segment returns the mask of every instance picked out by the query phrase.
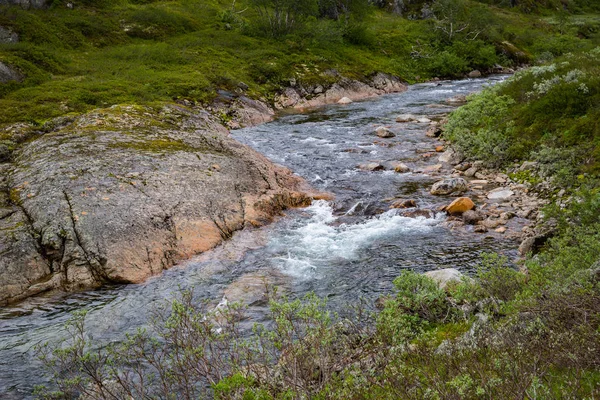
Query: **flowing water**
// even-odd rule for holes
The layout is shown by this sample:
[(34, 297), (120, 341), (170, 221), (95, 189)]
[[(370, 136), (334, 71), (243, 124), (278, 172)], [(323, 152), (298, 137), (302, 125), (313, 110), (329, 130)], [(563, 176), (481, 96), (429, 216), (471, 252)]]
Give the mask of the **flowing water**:
[[(294, 297), (311, 291), (327, 298), (334, 309), (362, 297), (371, 302), (392, 290), (392, 281), (405, 268), (420, 271), (451, 267), (470, 272), (482, 252), (493, 251), (515, 255), (515, 244), (495, 235), (483, 235), (449, 230), (442, 222), (445, 217), (441, 215), (431, 219), (402, 217), (397, 210), (389, 210), (389, 200), (395, 197), (415, 199), (421, 208), (434, 208), (449, 200), (429, 195), (428, 189), (438, 177), (416, 172), (401, 174), (390, 171), (367, 172), (357, 169), (357, 165), (375, 161), (380, 162), (403, 161), (414, 170), (436, 163), (437, 154), (423, 158), (423, 153), (432, 150), (438, 142), (425, 136), (426, 123), (397, 124), (394, 118), (401, 113), (435, 116), (450, 110), (443, 101), (447, 98), (480, 90), (482, 86), (505, 79), (499, 76), (486, 79), (451, 81), (413, 85), (406, 93), (388, 95), (344, 106), (334, 105), (307, 113), (282, 115), (274, 122), (233, 132), (233, 136), (308, 180), (315, 188), (335, 194), (334, 202), (316, 201), (308, 208), (288, 212), (286, 216), (270, 226), (239, 232), (225, 244), (142, 284), (107, 287), (94, 291), (37, 297), (0, 310), (0, 399), (29, 398), (33, 385), (44, 382), (40, 364), (34, 356), (34, 346), (48, 341), (56, 342), (65, 336), (63, 325), (73, 311), (82, 308), (90, 309), (86, 322), (88, 332), (97, 344), (116, 341), (145, 324), (154, 306), (176, 296), (180, 289), (194, 288), (195, 296), (217, 302), (222, 298), (224, 289), (241, 277), (258, 271), (275, 276)], [(396, 137), (382, 140), (372, 133), (380, 125), (390, 126)], [(250, 308), (255, 321), (264, 315), (263, 305)]]

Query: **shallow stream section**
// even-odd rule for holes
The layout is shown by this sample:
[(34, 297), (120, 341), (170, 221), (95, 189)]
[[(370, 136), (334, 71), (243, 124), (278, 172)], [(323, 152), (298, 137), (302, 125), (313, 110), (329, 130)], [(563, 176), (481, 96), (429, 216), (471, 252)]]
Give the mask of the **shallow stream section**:
[[(444, 101), (452, 96), (468, 94), (505, 78), (498, 76), (484, 79), (439, 82), (414, 85), (405, 93), (388, 95), (343, 106), (335, 105), (304, 113), (281, 114), (275, 122), (231, 132), (236, 139), (253, 147), (277, 163), (287, 166), (318, 189), (335, 195), (334, 201), (316, 201), (308, 208), (290, 211), (275, 223), (259, 229), (248, 229), (237, 233), (226, 243), (142, 284), (110, 287), (80, 293), (54, 294), (33, 298), (13, 306), (0, 308), (0, 399), (30, 398), (33, 386), (45, 381), (33, 350), (36, 345), (49, 341), (55, 343), (65, 336), (63, 324), (76, 309), (90, 309), (86, 322), (88, 333), (98, 345), (122, 339), (125, 334), (145, 325), (154, 307), (177, 296), (180, 290), (193, 288), (196, 297), (218, 303), (226, 293), (239, 293), (251, 303), (251, 321), (261, 321), (265, 315), (264, 302), (254, 301), (251, 293), (243, 293), (257, 276), (267, 277), (269, 282), (279, 285), (293, 297), (312, 292), (328, 298), (330, 306), (338, 309), (362, 297), (372, 304), (379, 296), (392, 292), (392, 280), (404, 269), (420, 271), (451, 267), (470, 272), (483, 252), (498, 252), (516, 256), (516, 244), (495, 235), (474, 234), (468, 230), (452, 231), (443, 225), (444, 215), (439, 214), (434, 218), (409, 218), (388, 207), (393, 198), (414, 199), (423, 208), (435, 208), (450, 201), (429, 194), (430, 185), (450, 170), (428, 173), (414, 172), (436, 163), (438, 155), (433, 149), (442, 143), (425, 136), (427, 123), (395, 123), (396, 115), (406, 113), (434, 117), (452, 110)], [(359, 164), (377, 162), (385, 164), (402, 161), (414, 171), (402, 174), (391, 171), (364, 171), (357, 168)], [(374, 135), (375, 127), (388, 126), (397, 136), (383, 139)]]

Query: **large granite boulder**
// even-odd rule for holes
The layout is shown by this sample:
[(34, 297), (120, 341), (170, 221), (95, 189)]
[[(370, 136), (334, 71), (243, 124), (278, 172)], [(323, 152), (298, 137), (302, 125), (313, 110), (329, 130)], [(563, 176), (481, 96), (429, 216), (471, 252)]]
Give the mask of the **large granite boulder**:
[(285, 168), (276, 166), (254, 150), (237, 142), (206, 112), (175, 106), (156, 108), (132, 106), (115, 106), (85, 115), (27, 142), (12, 154), (10, 163), (0, 164), (0, 299), (0, 305), (55, 288), (70, 290), (97, 286), (107, 282), (139, 282), (170, 267), (178, 261), (207, 250), (245, 226), (263, 224), (287, 207), (307, 205), (311, 201), (301, 180)]

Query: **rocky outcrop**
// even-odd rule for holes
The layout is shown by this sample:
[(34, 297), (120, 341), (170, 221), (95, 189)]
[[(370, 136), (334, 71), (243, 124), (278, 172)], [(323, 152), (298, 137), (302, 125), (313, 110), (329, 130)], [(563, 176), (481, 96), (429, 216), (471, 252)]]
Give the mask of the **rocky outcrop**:
[(170, 267), (178, 261), (209, 249), (245, 226), (264, 224), (287, 207), (308, 205), (311, 200), (302, 181), (285, 168), (275, 166), (254, 150), (233, 140), (226, 129), (207, 112), (173, 105), (156, 109), (132, 106), (117, 106), (89, 113), (47, 132), (37, 132), (37, 138), (27, 142), (11, 155), (11, 163), (0, 164), (0, 253), (0, 305), (54, 288), (75, 289), (97, 286), (106, 282), (139, 282)]
[(379, 73), (364, 82), (341, 77), (334, 73), (332, 73), (338, 81), (325, 89), (322, 85), (304, 86), (295, 82), (293, 86), (285, 89), (277, 98), (275, 102), (275, 107), (279, 109), (288, 108), (303, 109), (338, 103), (344, 98), (343, 104), (348, 104), (347, 100), (355, 101), (389, 93), (402, 92), (407, 90), (407, 85), (403, 83), (400, 79), (390, 75)]
[(0, 62), (0, 84), (5, 83), (12, 81), (16, 81), (19, 82), (23, 80), (23, 75), (8, 65), (4, 64), (5, 63)]
[(0, 44), (5, 43), (16, 43), (20, 40), (18, 34), (7, 28), (0, 26)]
[(33, 8), (43, 8), (47, 7), (50, 2), (47, 0), (0, 0), (0, 6), (5, 6), (12, 5), (19, 6), (26, 9)]

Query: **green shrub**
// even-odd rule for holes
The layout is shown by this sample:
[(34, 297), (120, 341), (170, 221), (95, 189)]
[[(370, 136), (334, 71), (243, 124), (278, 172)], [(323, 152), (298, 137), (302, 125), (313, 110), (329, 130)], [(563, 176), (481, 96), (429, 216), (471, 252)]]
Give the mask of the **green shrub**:
[(460, 77), (469, 71), (469, 66), (468, 61), (462, 58), (451, 51), (445, 50), (436, 53), (429, 59), (425, 61), (430, 75), (441, 77)]

